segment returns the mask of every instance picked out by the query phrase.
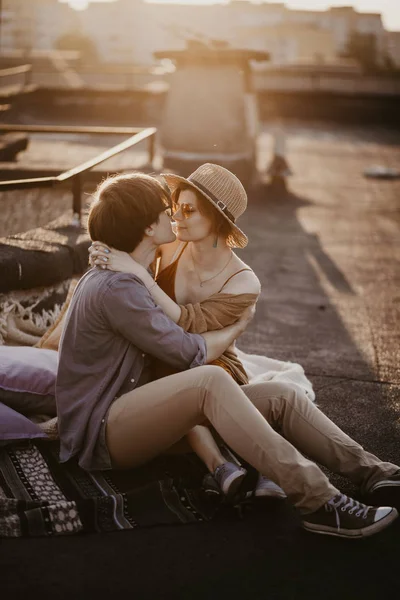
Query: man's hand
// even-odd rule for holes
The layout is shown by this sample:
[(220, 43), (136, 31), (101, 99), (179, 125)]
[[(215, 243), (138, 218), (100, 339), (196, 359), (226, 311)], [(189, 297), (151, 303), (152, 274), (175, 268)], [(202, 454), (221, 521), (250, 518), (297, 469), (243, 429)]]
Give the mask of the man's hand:
[(246, 309), (240, 319), (232, 325), (220, 330), (203, 333), (202, 335), (205, 340), (207, 349), (207, 363), (211, 363), (222, 355), (244, 331), (254, 316), (255, 312), (255, 305), (253, 305)]
[[(237, 338), (243, 333), (254, 317), (256, 310), (256, 305), (254, 304), (247, 308), (240, 318), (236, 323), (237, 329)], [(235, 352), (235, 340), (233, 343), (226, 349), (231, 352)]]
[(237, 322), (236, 325), (238, 326), (238, 330), (239, 330), (238, 336), (242, 334), (250, 323), (254, 317), (256, 310), (256, 305), (254, 304), (246, 308), (244, 312)]

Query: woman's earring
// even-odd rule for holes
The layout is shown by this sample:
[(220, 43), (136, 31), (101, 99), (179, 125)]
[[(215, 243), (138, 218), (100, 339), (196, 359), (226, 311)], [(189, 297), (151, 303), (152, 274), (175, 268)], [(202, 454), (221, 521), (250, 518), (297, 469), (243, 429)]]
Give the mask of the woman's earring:
[(220, 226), (217, 228), (216, 235), (213, 245), (213, 248), (217, 248), (218, 244), (219, 234), (221, 228)]

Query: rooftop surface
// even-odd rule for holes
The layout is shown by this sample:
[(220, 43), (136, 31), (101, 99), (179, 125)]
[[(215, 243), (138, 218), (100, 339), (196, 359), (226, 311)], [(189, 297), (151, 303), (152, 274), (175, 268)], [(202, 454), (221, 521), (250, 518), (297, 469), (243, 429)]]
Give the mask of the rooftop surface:
[[(301, 363), (314, 384), (319, 405), (345, 431), (382, 459), (400, 463), (400, 344), (400, 180), (389, 181), (365, 179), (362, 171), (375, 163), (397, 168), (400, 163), (400, 133), (376, 129), (285, 123), (287, 157), (294, 174), (287, 192), (275, 190), (266, 182), (260, 182), (249, 194), (249, 208), (238, 224), (250, 237), (249, 247), (240, 252), (262, 281), (262, 293), (253, 323), (237, 344), (244, 350)], [(388, 530), (366, 541), (354, 542), (307, 534), (298, 528), (298, 518), (289, 506), (246, 514), (244, 518), (196, 525), (54, 539), (0, 540), (2, 583), (10, 598), (23, 598), (29, 589), (40, 597), (79, 598), (131, 595), (141, 599), (175, 598), (190, 599), (325, 598), (397, 598), (400, 542), (400, 519)], [(268, 127), (263, 128), (259, 142), (259, 169), (265, 167), (270, 157), (272, 141)], [(346, 492), (355, 492), (349, 483), (335, 475), (332, 480)]]

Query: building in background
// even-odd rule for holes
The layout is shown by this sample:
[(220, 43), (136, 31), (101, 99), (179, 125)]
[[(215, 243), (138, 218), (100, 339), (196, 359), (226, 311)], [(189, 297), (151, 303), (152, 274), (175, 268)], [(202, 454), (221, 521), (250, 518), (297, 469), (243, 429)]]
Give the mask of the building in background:
[(37, 44), (37, 38), (35, 29), (37, 18), (37, 8), (41, 2), (37, 0), (30, 2), (26, 2), (26, 0), (2, 0), (1, 13), (1, 48), (14, 49), (16, 48), (28, 51)]
[(57, 48), (59, 40), (65, 36), (73, 34), (78, 36), (82, 31), (82, 24), (78, 12), (72, 9), (69, 5), (61, 4), (57, 1), (51, 0), (41, 0), (35, 8), (36, 18), (36, 48), (39, 50), (49, 50)]
[(386, 33), (387, 39), (387, 50), (389, 65), (394, 67), (400, 70), (400, 31), (392, 31)]
[(247, 0), (235, 0), (227, 4), (197, 5), (147, 3), (142, 0), (120, 0), (108, 3), (91, 3), (86, 10), (78, 11), (57, 0), (2, 0), (2, 26), (0, 42), (2, 49), (24, 48), (51, 49), (79, 38), (85, 47), (92, 47), (92, 53), (99, 61), (114, 64), (150, 64), (154, 62), (153, 51), (183, 49), (187, 39), (225, 41), (233, 46), (270, 52), (272, 65), (304, 63), (318, 64), (335, 62), (351, 50), (356, 58), (359, 49), (369, 45), (377, 65), (386, 65), (388, 53), (398, 65), (398, 43), (395, 32), (389, 35), (385, 30), (379, 13), (359, 13), (349, 6), (331, 8), (324, 11), (291, 10), (282, 3), (254, 3)]
[(48, 50), (53, 48), (58, 37), (66, 31), (74, 31), (79, 25), (79, 19), (76, 12), (66, 5), (60, 3), (56, 0), (1, 0), (1, 25), (0, 50), (17, 50), (28, 51), (32, 49), (39, 50)]
[(337, 59), (334, 37), (331, 31), (308, 25), (296, 24), (283, 22), (273, 26), (239, 27), (237, 33), (237, 39), (240, 46), (257, 50), (264, 50), (270, 53), (272, 64), (279, 65), (302, 63), (303, 64), (319, 64), (334, 63)]

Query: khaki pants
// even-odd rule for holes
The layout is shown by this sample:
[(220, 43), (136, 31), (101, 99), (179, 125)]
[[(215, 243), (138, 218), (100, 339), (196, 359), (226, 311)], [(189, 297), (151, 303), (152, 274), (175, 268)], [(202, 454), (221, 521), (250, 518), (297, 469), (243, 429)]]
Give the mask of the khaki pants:
[[(397, 471), (398, 467), (389, 463), (384, 463), (364, 450), (337, 427), (296, 387), (281, 383), (267, 382), (239, 387), (224, 370), (216, 366), (203, 366), (152, 382), (120, 397), (113, 404), (109, 412), (106, 433), (107, 446), (114, 466), (118, 468), (129, 468), (145, 463), (177, 443), (190, 429), (208, 419), (220, 436), (235, 452), (259, 471), (280, 485), (294, 504), (304, 513), (313, 512), (338, 493), (317, 465), (303, 456), (301, 452), (333, 471), (347, 476), (361, 486), (369, 487), (372, 483)], [(282, 436), (272, 428), (279, 427)]]

